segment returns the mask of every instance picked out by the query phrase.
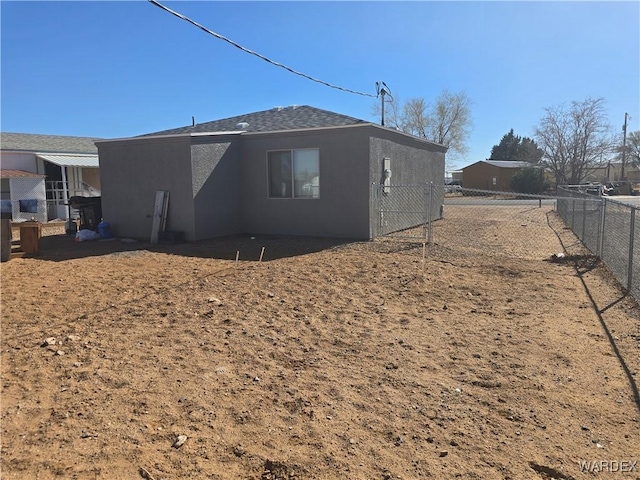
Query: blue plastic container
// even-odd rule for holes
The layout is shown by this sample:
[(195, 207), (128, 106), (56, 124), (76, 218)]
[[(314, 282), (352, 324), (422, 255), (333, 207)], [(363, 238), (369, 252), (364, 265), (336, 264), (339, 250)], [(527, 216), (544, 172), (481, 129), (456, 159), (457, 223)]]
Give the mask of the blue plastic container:
[(98, 224), (97, 229), (98, 227), (98, 232), (100, 239), (109, 239), (113, 238), (113, 235), (111, 231), (110, 225), (108, 222), (102, 221), (102, 222)]

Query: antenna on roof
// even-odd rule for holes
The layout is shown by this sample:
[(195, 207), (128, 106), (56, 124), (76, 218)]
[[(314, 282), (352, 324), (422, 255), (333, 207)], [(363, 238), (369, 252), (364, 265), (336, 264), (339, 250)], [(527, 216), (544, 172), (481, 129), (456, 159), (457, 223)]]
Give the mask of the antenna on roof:
[(384, 126), (385, 124), (385, 109), (384, 111), (385, 105), (385, 95), (389, 95), (392, 99), (388, 101), (393, 101), (393, 97), (391, 96), (391, 92), (389, 88), (384, 81), (375, 83), (376, 87), (377, 96), (381, 98), (381, 125)]
[(195, 116), (192, 116), (192, 126), (195, 126), (196, 125), (195, 120)]

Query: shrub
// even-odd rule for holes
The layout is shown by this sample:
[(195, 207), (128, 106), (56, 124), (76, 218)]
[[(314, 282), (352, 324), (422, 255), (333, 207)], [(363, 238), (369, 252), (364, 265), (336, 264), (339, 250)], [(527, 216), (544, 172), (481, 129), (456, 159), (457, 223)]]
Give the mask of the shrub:
[(544, 172), (541, 168), (529, 167), (519, 171), (513, 175), (510, 182), (511, 188), (515, 192), (531, 194), (538, 194), (547, 190), (550, 186), (548, 181), (544, 175)]

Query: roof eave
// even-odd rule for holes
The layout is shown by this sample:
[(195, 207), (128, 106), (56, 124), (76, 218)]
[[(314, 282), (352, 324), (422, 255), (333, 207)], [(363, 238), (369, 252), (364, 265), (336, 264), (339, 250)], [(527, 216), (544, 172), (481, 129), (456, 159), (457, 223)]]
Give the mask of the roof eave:
[(130, 141), (140, 141), (158, 139), (184, 138), (195, 137), (213, 136), (236, 135), (246, 133), (243, 131), (223, 131), (219, 132), (192, 132), (176, 134), (162, 135), (151, 135), (147, 136), (125, 137), (95, 141), (96, 145), (106, 143)]

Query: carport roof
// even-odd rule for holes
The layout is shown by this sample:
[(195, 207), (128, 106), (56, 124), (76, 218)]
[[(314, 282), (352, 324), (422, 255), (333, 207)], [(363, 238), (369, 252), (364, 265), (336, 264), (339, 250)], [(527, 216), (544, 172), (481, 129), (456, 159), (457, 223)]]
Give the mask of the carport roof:
[(47, 154), (37, 153), (36, 156), (42, 159), (60, 166), (80, 167), (95, 168), (99, 168), (99, 159), (98, 155), (73, 155), (51, 154)]

